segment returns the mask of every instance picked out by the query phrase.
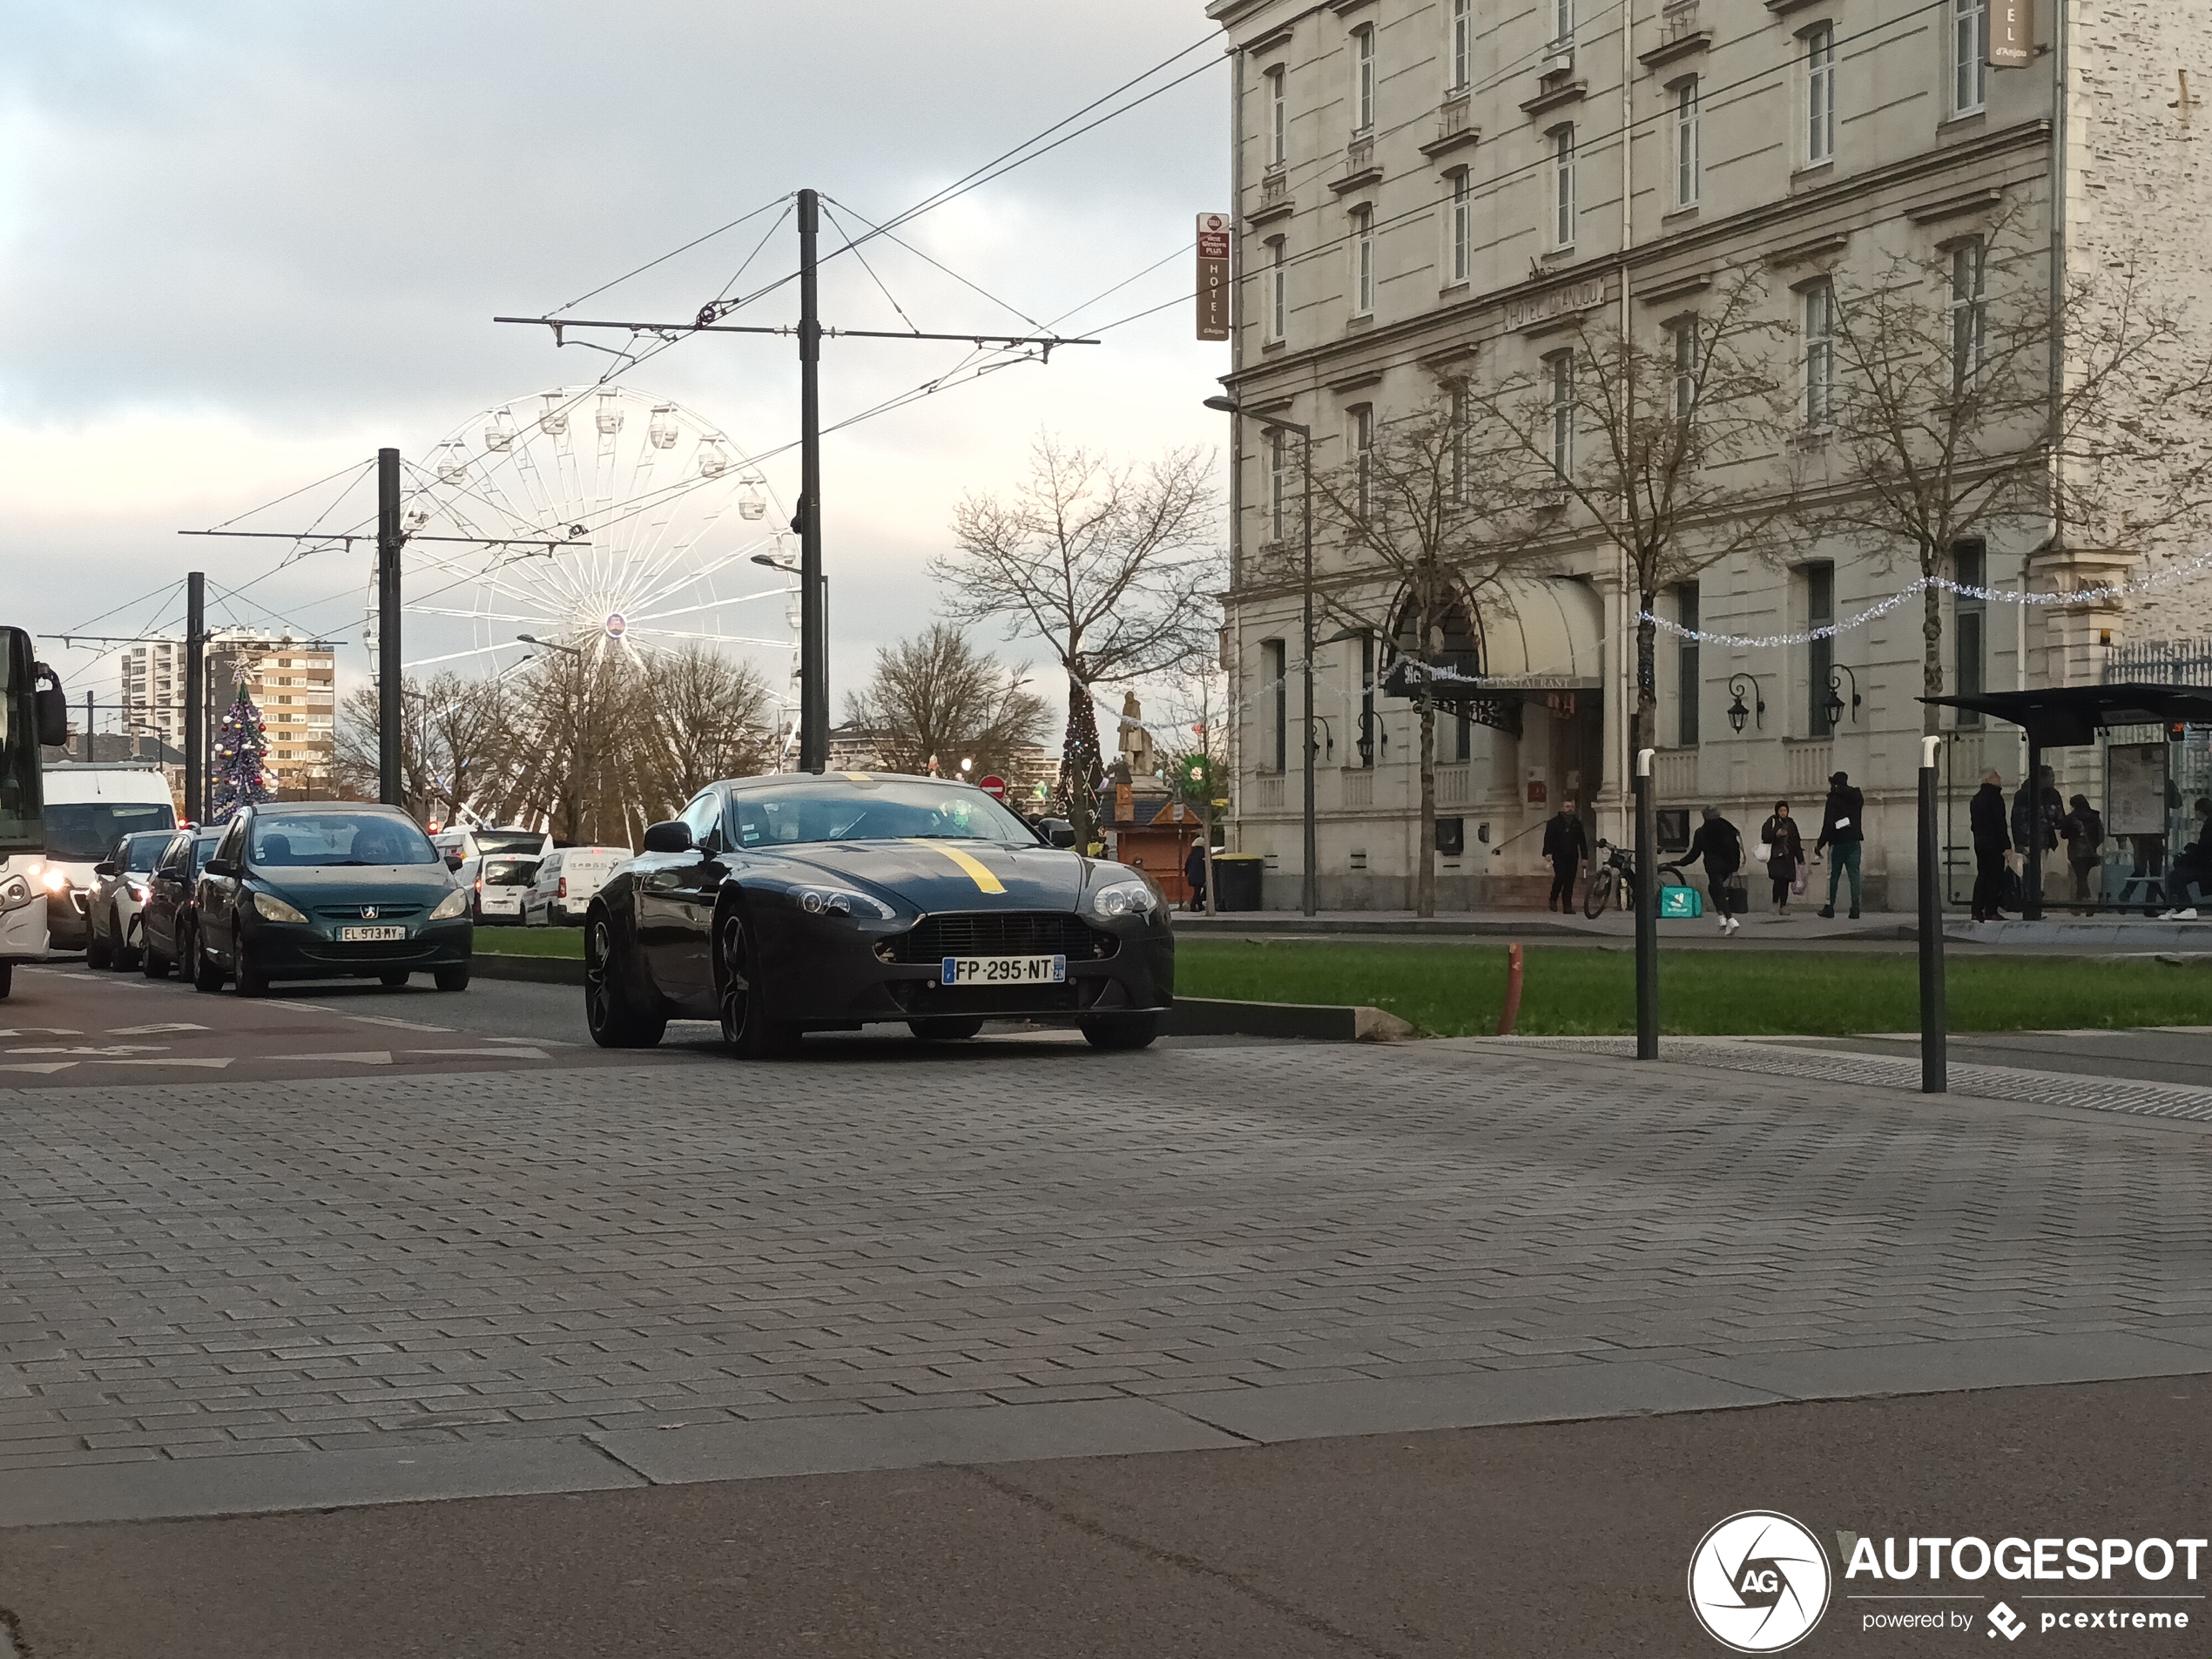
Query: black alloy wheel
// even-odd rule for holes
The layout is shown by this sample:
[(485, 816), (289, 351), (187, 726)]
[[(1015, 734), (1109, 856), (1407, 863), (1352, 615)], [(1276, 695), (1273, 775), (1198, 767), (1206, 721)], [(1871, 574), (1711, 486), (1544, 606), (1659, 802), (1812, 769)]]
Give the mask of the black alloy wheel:
[(260, 998), (269, 995), (270, 981), (266, 974), (256, 968), (241, 944), (238, 948), (233, 979), (233, 988), (236, 995), (243, 998)]
[(1161, 1019), (1157, 1014), (1099, 1016), (1081, 1022), (1081, 1029), (1087, 1042), (1093, 1047), (1104, 1051), (1135, 1051), (1150, 1046), (1160, 1034)]
[(213, 995), (222, 990), (226, 975), (221, 966), (206, 953), (200, 941), (195, 922), (184, 934), (179, 961), (190, 972), (195, 990)]
[(141, 945), (135, 948), (128, 944), (128, 929), (111, 912), (111, 935), (112, 952), (112, 967), (118, 972), (129, 972), (139, 967), (144, 956), (143, 911), (137, 920), (141, 929)]
[(143, 976), (150, 980), (158, 980), (166, 978), (172, 965), (171, 961), (154, 947), (149, 933), (145, 935), (140, 955), (139, 968)]
[(657, 1047), (664, 1035), (667, 1020), (638, 1012), (621, 978), (630, 968), (614, 945), (610, 917), (603, 907), (591, 911), (586, 925), (584, 968), (587, 1027), (593, 1040), (599, 1047), (615, 1049)]
[(725, 912), (718, 925), (715, 965), (718, 1012), (724, 1039), (738, 1055), (752, 1060), (789, 1055), (797, 1046), (797, 1031), (767, 1017), (756, 989), (753, 955), (748, 934), (740, 914), (733, 908)]
[[(111, 946), (102, 936), (88, 915), (87, 921), (88, 936), (85, 952), (86, 966), (96, 971), (111, 968), (113, 955)], [(112, 911), (109, 916), (112, 922)]]
[(913, 1020), (908, 1022), (910, 1031), (918, 1039), (929, 1042), (967, 1040), (981, 1033), (984, 1022), (981, 1017), (962, 1018), (947, 1016)]

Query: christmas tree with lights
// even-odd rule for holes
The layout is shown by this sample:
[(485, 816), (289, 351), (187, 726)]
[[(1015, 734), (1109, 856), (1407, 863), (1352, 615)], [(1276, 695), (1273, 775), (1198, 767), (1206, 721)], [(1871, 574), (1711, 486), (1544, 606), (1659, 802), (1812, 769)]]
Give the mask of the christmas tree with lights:
[(267, 738), (262, 717), (242, 683), (238, 685), (236, 700), (218, 727), (212, 772), (212, 821), (224, 822), (242, 806), (270, 799), (273, 776), (266, 769)]

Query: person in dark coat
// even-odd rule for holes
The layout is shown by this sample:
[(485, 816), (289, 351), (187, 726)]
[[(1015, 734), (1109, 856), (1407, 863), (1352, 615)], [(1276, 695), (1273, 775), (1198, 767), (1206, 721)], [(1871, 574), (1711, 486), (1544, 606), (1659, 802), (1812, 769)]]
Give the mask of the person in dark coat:
[(2007, 920), (2001, 913), (2006, 853), (2012, 849), (2000, 773), (1993, 769), (1985, 772), (1981, 785), (1970, 804), (1969, 819), (1975, 859), (1976, 878), (1971, 901), (1971, 913), (1975, 921)]
[(1569, 913), (1575, 909), (1574, 890), (1579, 863), (1589, 853), (1589, 844), (1575, 801), (1566, 799), (1558, 812), (1546, 823), (1541, 855), (1552, 862), (1554, 876), (1547, 907)]
[(1720, 915), (1719, 931), (1725, 935), (1741, 929), (1735, 914), (1735, 880), (1743, 863), (1743, 850), (1740, 832), (1712, 806), (1703, 808), (1703, 820), (1683, 861), (1687, 863), (1703, 857), (1709, 888)]
[(2106, 833), (2102, 819), (2083, 794), (2075, 794), (2068, 802), (2069, 811), (2060, 822), (2059, 833), (2067, 847), (2067, 864), (2074, 878), (2074, 901), (2086, 914), (2087, 907), (2102, 898), (2101, 880), (2096, 884), (2101, 890), (2092, 893), (2093, 877), (2101, 878), (2102, 864), (2101, 846)]
[[(2013, 796), (2010, 828), (2013, 847), (2023, 861), (2021, 873), (2024, 884), (2027, 875), (2025, 862), (2031, 847), (2040, 844), (2042, 852), (2041, 872), (2047, 884), (2054, 868), (2054, 860), (2049, 856), (2059, 848), (2059, 824), (2065, 810), (2062, 798), (2055, 785), (2054, 769), (2047, 765), (2039, 770), (2036, 787), (2032, 789), (2026, 780)], [(2040, 900), (2043, 894), (2027, 894), (2023, 895)]]
[(1803, 862), (1804, 855), (1800, 831), (1786, 800), (1776, 802), (1774, 812), (1761, 827), (1760, 840), (1770, 850), (1765, 869), (1772, 883), (1772, 898), (1778, 914), (1786, 917), (1798, 866)]
[(2212, 799), (2196, 798), (2192, 809), (2195, 840), (2183, 846), (2173, 859), (2167, 884), (2170, 908), (2165, 916), (2194, 919), (2195, 913), (2193, 887), (2212, 891)]
[(1835, 850), (1831, 865), (1828, 900), (1817, 914), (1824, 918), (1833, 918), (1839, 880), (1848, 873), (1851, 919), (1860, 918), (1862, 889), (1861, 859), (1864, 837), (1864, 792), (1850, 785), (1847, 773), (1840, 771), (1831, 775), (1822, 823), (1814, 850), (1816, 860), (1822, 851), (1832, 846)]
[(1185, 860), (1184, 873), (1189, 897), (1188, 908), (1193, 911), (1204, 911), (1207, 903), (1207, 853), (1204, 840), (1194, 841)]

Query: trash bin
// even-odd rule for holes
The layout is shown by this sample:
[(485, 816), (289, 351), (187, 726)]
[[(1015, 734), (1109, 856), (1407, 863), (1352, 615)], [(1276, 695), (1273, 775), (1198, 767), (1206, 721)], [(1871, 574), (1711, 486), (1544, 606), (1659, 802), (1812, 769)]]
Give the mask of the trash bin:
[(1263, 854), (1216, 853), (1212, 860), (1216, 908), (1219, 911), (1257, 911), (1261, 908), (1262, 877), (1265, 861)]

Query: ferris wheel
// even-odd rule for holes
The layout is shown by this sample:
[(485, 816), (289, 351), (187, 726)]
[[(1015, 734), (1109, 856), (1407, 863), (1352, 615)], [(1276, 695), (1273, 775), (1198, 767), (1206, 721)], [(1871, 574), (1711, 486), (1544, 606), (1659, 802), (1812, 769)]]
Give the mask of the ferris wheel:
[[(724, 434), (681, 406), (615, 385), (554, 389), (484, 411), (443, 440), (415, 478), (406, 507), (408, 614), (427, 619), (409, 637), (434, 641), (434, 651), (404, 665), (511, 668), (536, 645), (566, 650), (599, 662), (640, 659), (699, 640), (786, 655), (785, 681), (796, 688), (800, 605), (795, 561), (782, 550), (788, 516), (764, 476)], [(759, 564), (779, 573), (767, 586)]]

